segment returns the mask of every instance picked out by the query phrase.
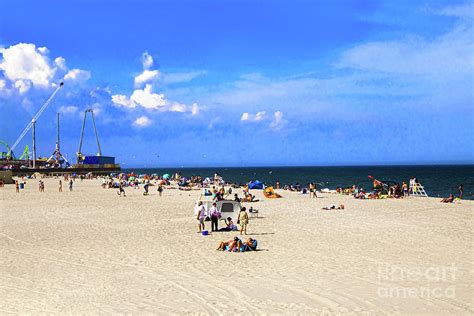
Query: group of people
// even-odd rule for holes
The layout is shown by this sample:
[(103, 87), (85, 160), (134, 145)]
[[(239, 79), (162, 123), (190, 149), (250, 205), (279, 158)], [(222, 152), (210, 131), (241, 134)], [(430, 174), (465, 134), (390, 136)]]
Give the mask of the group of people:
[[(38, 185), (38, 191), (42, 193), (45, 192), (45, 184), (43, 180), (39, 180)], [(15, 182), (15, 187), (16, 193), (19, 193), (20, 191), (20, 182), (21, 181), (17, 180)], [(58, 185), (58, 192), (63, 192), (62, 188), (63, 184), (62, 180), (60, 178)], [(73, 184), (74, 182), (72, 178), (71, 178), (68, 183), (69, 183), (69, 191), (73, 191)], [(27, 182), (23, 182), (23, 186), (25, 183)], [(64, 179), (67, 179), (65, 176)]]
[(257, 242), (256, 240), (252, 238), (248, 238), (247, 241), (243, 242), (240, 238), (236, 237), (234, 237), (234, 238), (228, 241), (224, 241), (220, 243), (217, 249), (217, 250), (221, 251), (236, 252), (257, 251)]
[(444, 198), (439, 202), (444, 203), (452, 203), (456, 201), (457, 200), (461, 200), (463, 196), (464, 191), (463, 184), (461, 184), (458, 186), (457, 193), (457, 198), (454, 194), (450, 194), (449, 197), (445, 198)]
[[(213, 202), (212, 205), (208, 211), (206, 211), (206, 208), (202, 201), (199, 201), (195, 208), (194, 212), (198, 223), (198, 233), (202, 233), (205, 229), (205, 224), (206, 220), (211, 222), (211, 232), (226, 231), (234, 231), (238, 230), (231, 217), (227, 217), (224, 221), (226, 226), (219, 229), (219, 220), (221, 220), (222, 215), (217, 206), (217, 202)], [(240, 227), (240, 235), (247, 235), (247, 228), (249, 221), (249, 216), (245, 207), (242, 207), (238, 215), (237, 223)]]

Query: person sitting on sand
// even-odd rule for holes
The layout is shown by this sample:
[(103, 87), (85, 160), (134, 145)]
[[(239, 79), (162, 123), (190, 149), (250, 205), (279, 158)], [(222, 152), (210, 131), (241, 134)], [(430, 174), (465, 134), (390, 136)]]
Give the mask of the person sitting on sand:
[(221, 251), (236, 252), (256, 251), (257, 247), (257, 243), (256, 239), (248, 238), (246, 242), (242, 242), (238, 237), (234, 237), (232, 240), (221, 242), (217, 249)]
[(245, 242), (243, 242), (240, 248), (240, 252), (251, 251), (256, 251), (257, 246), (257, 242), (256, 240), (252, 238), (247, 238), (249, 239)]
[(232, 252), (236, 251), (236, 249), (240, 248), (241, 243), (242, 243), (240, 239), (238, 237), (234, 237), (232, 240), (226, 241), (221, 242), (217, 250), (223, 251), (227, 251)]
[(237, 227), (233, 222), (231, 217), (227, 217), (227, 219), (225, 219), (226, 227), (219, 229), (219, 231), (236, 231), (238, 229)]
[(449, 194), (451, 195), (447, 198), (444, 198), (439, 202), (444, 203), (452, 203), (454, 200), (454, 196), (453, 194)]

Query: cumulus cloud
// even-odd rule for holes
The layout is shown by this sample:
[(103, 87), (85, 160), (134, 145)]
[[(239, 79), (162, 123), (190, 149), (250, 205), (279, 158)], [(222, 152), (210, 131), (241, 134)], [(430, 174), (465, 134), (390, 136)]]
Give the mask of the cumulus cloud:
[(112, 95), (111, 98), (112, 98), (112, 102), (117, 106), (120, 106), (128, 108), (134, 108), (137, 106), (135, 102), (131, 101), (126, 95)]
[(266, 117), (266, 111), (260, 111), (255, 114), (251, 114), (247, 112), (244, 112), (241, 117), (241, 121), (252, 122), (258, 122), (264, 120)]
[(143, 72), (134, 78), (135, 85), (136, 87), (146, 83), (155, 81), (158, 79), (159, 75), (159, 71), (157, 70), (144, 70)]
[(68, 71), (64, 77), (64, 80), (67, 81), (79, 82), (80, 83), (87, 81), (91, 76), (90, 72), (78, 69), (73, 69), (69, 71)]
[(133, 93), (130, 98), (131, 101), (147, 109), (153, 109), (155, 110), (166, 105), (166, 101), (164, 95), (165, 94), (157, 94), (152, 92), (152, 84), (148, 84), (142, 89), (136, 89)]
[(143, 69), (146, 70), (150, 69), (153, 65), (154, 61), (152, 56), (147, 52), (144, 52), (142, 55), (142, 61)]
[(50, 65), (49, 59), (46, 55), (47, 51), (43, 49), (38, 48), (33, 44), (20, 43), (20, 44), (10, 46), (9, 48), (0, 48), (0, 53), (2, 54), (3, 58), (0, 64), (0, 68), (4, 73), (5, 77), (13, 83), (20, 80), (24, 82), (17, 85), (24, 88), (26, 80), (27, 81), (31, 82), (34, 86), (47, 87), (54, 76), (56, 69)]
[(277, 131), (281, 130), (286, 124), (286, 120), (283, 119), (283, 114), (281, 111), (277, 111), (275, 112), (274, 113), (274, 118), (272, 122), (270, 124), (270, 128)]
[(145, 116), (141, 116), (134, 121), (134, 125), (140, 127), (145, 127), (151, 124), (152, 122), (149, 118)]
[(55, 65), (60, 69), (65, 71), (66, 70), (67, 70), (66, 62), (64, 58), (62, 57), (57, 57), (54, 61)]
[(26, 80), (16, 80), (13, 84), (14, 87), (17, 88), (19, 93), (22, 94), (26, 93), (31, 87), (31, 82)]
[(58, 82), (62, 79), (62, 76), (66, 73), (64, 79), (74, 82), (82, 82), (90, 79), (90, 72), (78, 69), (73, 69), (68, 72), (65, 59), (61, 56), (56, 58), (51, 62), (48, 56), (50, 51), (45, 47), (41, 47), (37, 48), (35, 44), (29, 43), (20, 43), (6, 48), (0, 48), (0, 53), (3, 57), (0, 60), (0, 70), (4, 78), (11, 83), (11, 87), (15, 88), (21, 95), (27, 92), (33, 87), (42, 89), (47, 88), (56, 87)]
[(150, 110), (156, 110), (173, 112), (190, 113), (193, 115), (197, 115), (200, 109), (196, 103), (195, 103), (190, 106), (179, 102), (167, 100), (163, 94), (153, 92), (153, 87), (152, 83), (158, 79), (161, 75), (159, 71), (150, 69), (154, 64), (153, 58), (148, 52), (144, 52), (142, 55), (143, 72), (138, 75), (134, 78), (135, 89), (129, 97), (127, 95), (117, 94), (111, 96), (112, 102), (115, 106), (127, 108), (131, 109), (141, 107)]

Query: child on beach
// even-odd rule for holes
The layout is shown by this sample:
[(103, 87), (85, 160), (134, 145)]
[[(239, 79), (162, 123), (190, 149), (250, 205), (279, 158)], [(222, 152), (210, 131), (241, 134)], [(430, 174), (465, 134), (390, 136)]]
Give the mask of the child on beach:
[(157, 190), (159, 194), (160, 198), (162, 196), (163, 188), (163, 186), (161, 185), (159, 185)]
[(126, 197), (125, 191), (123, 187), (123, 183), (124, 182), (120, 181), (119, 186), (119, 191), (117, 193), (121, 198), (122, 196), (122, 194), (123, 192), (123, 196)]
[(245, 207), (242, 207), (242, 208), (238, 216), (238, 218), (237, 223), (241, 226), (240, 233), (242, 236), (243, 232), (246, 236), (247, 234), (247, 232), (246, 231), (249, 220), (248, 214)]
[(17, 180), (16, 179), (15, 184), (16, 193), (19, 193), (19, 181)]
[(73, 189), (73, 181), (72, 178), (69, 182), (69, 191), (71, 191), (72, 193)]
[(62, 192), (62, 180), (59, 180), (59, 192)]

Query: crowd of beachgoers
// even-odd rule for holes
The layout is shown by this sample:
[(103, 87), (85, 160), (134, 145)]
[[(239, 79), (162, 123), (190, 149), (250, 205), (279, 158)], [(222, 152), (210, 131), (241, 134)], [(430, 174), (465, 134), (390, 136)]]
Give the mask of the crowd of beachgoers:
[[(117, 194), (121, 197), (126, 197), (126, 189), (137, 190), (143, 188), (143, 195), (150, 195), (150, 187), (156, 187), (159, 196), (162, 196), (165, 189), (177, 189), (185, 191), (196, 190), (202, 190), (201, 197), (208, 197), (213, 205), (209, 207), (205, 206), (202, 201), (197, 201), (193, 212), (198, 224), (198, 232), (206, 236), (210, 232), (204, 228), (207, 221), (211, 222), (211, 232), (223, 232), (240, 231), (240, 235), (246, 235), (249, 221), (249, 214), (258, 214), (258, 210), (251, 207), (248, 211), (241, 203), (260, 202), (250, 190), (255, 188), (263, 190), (263, 196), (270, 199), (283, 197), (274, 191), (273, 186), (266, 186), (259, 181), (251, 181), (245, 184), (238, 184), (228, 183), (217, 173), (212, 177), (204, 177), (197, 175), (187, 178), (179, 172), (171, 175), (167, 174), (162, 175), (154, 174), (139, 175), (132, 173), (111, 174), (106, 176), (98, 176), (91, 173), (83, 175), (70, 174), (58, 175), (58, 191), (62, 193), (63, 181), (68, 184), (69, 191), (73, 191), (75, 180), (82, 181), (86, 179), (102, 179), (101, 187), (105, 189), (117, 189)], [(318, 183), (314, 182), (303, 185), (298, 183), (282, 185), (277, 179), (275, 189), (279, 190), (296, 192), (303, 195), (307, 195), (311, 198), (317, 198), (320, 193), (329, 193), (345, 195), (351, 195), (356, 199), (365, 199), (406, 198), (420, 193), (416, 191), (424, 188), (416, 177), (411, 178), (409, 182), (395, 183), (385, 183), (370, 176), (373, 181), (373, 188), (369, 190), (353, 185), (345, 188), (339, 187), (333, 190), (325, 188), (318, 190)], [(257, 246), (257, 241), (251, 238), (245, 241), (236, 236), (232, 239), (220, 243), (218, 250), (234, 252), (255, 251)], [(238, 213), (236, 225), (231, 217), (222, 218), (222, 214), (217, 205), (221, 201), (232, 201), (238, 204)], [(463, 184), (458, 186), (458, 192), (442, 199), (442, 203), (453, 203), (461, 200), (463, 195)], [(321, 209), (328, 210), (345, 210), (344, 204), (335, 205), (331, 204)], [(16, 192), (20, 192), (22, 185), (22, 179), (15, 180)], [(45, 192), (45, 183), (39, 179), (39, 192)], [(41, 178), (45, 176), (37, 173), (30, 177)], [(219, 228), (219, 222), (224, 222), (224, 227)], [(236, 189), (243, 193), (239, 196)]]
[[(95, 175), (91, 173), (78, 175), (72, 174), (57, 175), (56, 178), (61, 178), (58, 183), (58, 190), (62, 191), (63, 179), (71, 191), (76, 180), (93, 179), (100, 178), (102, 182), (102, 188), (116, 188), (119, 196), (126, 196), (125, 188), (138, 189), (143, 188), (143, 194), (148, 196), (150, 187), (156, 187), (160, 197), (165, 189), (178, 189), (184, 191), (203, 190), (203, 196), (211, 196), (218, 201), (222, 199), (231, 199), (241, 202), (258, 202), (251, 193), (249, 184), (260, 181), (252, 181), (242, 184), (228, 183), (217, 173), (212, 177), (205, 177), (198, 175), (194, 175), (189, 178), (183, 177), (179, 171), (171, 175), (167, 174), (161, 175), (155, 174), (115, 173), (105, 176)], [(418, 179), (414, 176), (407, 182), (398, 183), (380, 181), (369, 176), (373, 181), (373, 188), (368, 190), (355, 184), (348, 187), (338, 187), (334, 189), (318, 188), (322, 183), (313, 182), (303, 185), (298, 183), (282, 185), (277, 179), (274, 186), (262, 185), (259, 189), (264, 190), (264, 196), (269, 198), (280, 197), (273, 189), (296, 192), (304, 195), (308, 194), (309, 198), (317, 198), (317, 192), (350, 195), (357, 199), (364, 199), (407, 198), (413, 195), (419, 195), (419, 190), (423, 187)], [(444, 198), (440, 201), (447, 203), (459, 201), (463, 198), (463, 184), (460, 184), (455, 192)], [(243, 196), (232, 195), (232, 188), (237, 189), (243, 189)], [(22, 177), (15, 181), (17, 192), (21, 187)], [(35, 173), (30, 178), (43, 178), (45, 174)], [(39, 190), (44, 192), (44, 183), (40, 181)]]

